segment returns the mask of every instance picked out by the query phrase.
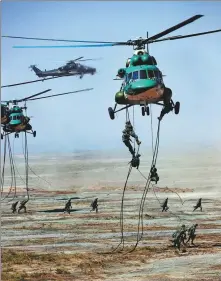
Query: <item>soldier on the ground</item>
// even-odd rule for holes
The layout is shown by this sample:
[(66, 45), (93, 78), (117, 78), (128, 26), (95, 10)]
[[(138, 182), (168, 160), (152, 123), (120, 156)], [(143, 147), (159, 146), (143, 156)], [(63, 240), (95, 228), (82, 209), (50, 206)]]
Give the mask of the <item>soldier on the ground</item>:
[(96, 210), (96, 213), (98, 213), (98, 198), (96, 198), (91, 204), (92, 209), (91, 210), (90, 212)]
[(26, 200), (24, 200), (20, 202), (20, 205), (18, 209), (18, 213), (20, 213), (20, 212), (23, 208), (25, 213), (27, 212), (26, 208), (25, 204), (26, 206), (26, 203), (30, 200), (28, 199)]
[(202, 211), (202, 202), (201, 204), (202, 198), (200, 198), (197, 202), (196, 206), (194, 206), (194, 210), (192, 211), (194, 211), (199, 208), (201, 209), (201, 213)]
[(196, 226), (197, 228), (198, 224), (195, 224), (191, 226), (188, 230), (188, 234), (189, 236), (187, 241), (185, 242), (188, 243), (191, 239), (191, 245), (195, 245), (194, 244), (193, 242), (196, 237), (195, 230), (196, 232)]
[(69, 215), (71, 210), (72, 209), (71, 200), (72, 199), (69, 199), (65, 205), (64, 212), (65, 213), (66, 211)]
[(162, 208), (162, 212), (165, 211), (165, 212), (170, 208), (167, 206), (168, 202), (168, 198), (166, 198), (164, 202), (161, 206)]
[(12, 204), (11, 209), (13, 214), (14, 213), (16, 212), (16, 208), (19, 201), (17, 201), (13, 203)]

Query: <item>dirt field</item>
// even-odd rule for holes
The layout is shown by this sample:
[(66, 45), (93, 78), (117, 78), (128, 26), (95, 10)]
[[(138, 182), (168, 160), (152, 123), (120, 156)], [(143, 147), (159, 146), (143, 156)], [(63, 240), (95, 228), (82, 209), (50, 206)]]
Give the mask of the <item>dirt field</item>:
[[(182, 280), (207, 280), (216, 281), (221, 280), (221, 230), (220, 167), (221, 157), (216, 154), (217, 158), (206, 157), (202, 158), (193, 157), (185, 163), (177, 158), (172, 161), (176, 169), (172, 180), (169, 173), (170, 168), (162, 158), (159, 170), (161, 180), (157, 188), (149, 190), (144, 208), (143, 225), (143, 236), (136, 249), (130, 253), (137, 241), (137, 234), (139, 207), (146, 179), (140, 177), (138, 171), (133, 171), (132, 179), (126, 192), (124, 202), (124, 250), (120, 245), (117, 251), (113, 251), (121, 240), (120, 213), (123, 181), (127, 173), (127, 159), (109, 161), (111, 159), (86, 160), (60, 159), (44, 161), (40, 159), (30, 161), (32, 169), (43, 178), (50, 182), (53, 187), (49, 186), (41, 180), (33, 178), (31, 182), (31, 199), (27, 205), (27, 214), (12, 214), (10, 209), (12, 201), (4, 200), (1, 204), (2, 215), (1, 222), (2, 268), (2, 280), (6, 281), (95, 280), (125, 280), (138, 281), (149, 280), (153, 281)], [(189, 226), (198, 222), (197, 235), (194, 246), (182, 247), (180, 252), (172, 247), (170, 241), (172, 233), (183, 224)], [(64, 205), (69, 197), (75, 198), (72, 202), (72, 211), (70, 215), (62, 213)], [(95, 197), (99, 198), (99, 213), (90, 212), (90, 203)], [(161, 212), (160, 205), (167, 196), (170, 209), (166, 214)], [(203, 212), (198, 210), (193, 213), (193, 205), (202, 196)], [(21, 183), (17, 190), (18, 200), (23, 200), (24, 190)], [(140, 170), (144, 173), (148, 166), (148, 161), (142, 163)], [(54, 161), (60, 165), (59, 170)], [(61, 179), (65, 175), (63, 185)], [(210, 175), (210, 184), (207, 182)]]

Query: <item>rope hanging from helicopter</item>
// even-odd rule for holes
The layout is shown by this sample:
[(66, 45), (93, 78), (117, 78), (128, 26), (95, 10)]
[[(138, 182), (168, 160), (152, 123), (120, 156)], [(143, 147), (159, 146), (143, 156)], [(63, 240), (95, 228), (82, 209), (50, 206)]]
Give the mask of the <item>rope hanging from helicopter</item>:
[(11, 178), (11, 185), (7, 194), (2, 198), (1, 199), (2, 201), (9, 197), (9, 196), (11, 193), (14, 185), (14, 195), (12, 199), (10, 201), (14, 199), (16, 195), (16, 182), (15, 169), (13, 155), (11, 147), (9, 135), (5, 135), (4, 151), (3, 164), (1, 180), (1, 198), (3, 193), (4, 188), (5, 170), (6, 159), (7, 151), (7, 144), (8, 146), (9, 160), (10, 164)]
[[(28, 161), (27, 164), (27, 165), (29, 169), (35, 176), (44, 181), (51, 187), (51, 185), (48, 181), (41, 177), (33, 171), (33, 170), (30, 166)], [(24, 145), (23, 134), (22, 137), (22, 147), (24, 158), (25, 156), (25, 150)]]

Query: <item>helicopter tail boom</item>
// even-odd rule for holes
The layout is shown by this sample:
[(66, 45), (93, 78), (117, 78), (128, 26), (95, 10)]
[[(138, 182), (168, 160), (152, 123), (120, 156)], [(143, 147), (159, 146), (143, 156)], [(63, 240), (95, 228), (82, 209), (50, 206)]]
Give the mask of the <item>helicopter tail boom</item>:
[(34, 65), (31, 65), (30, 67), (35, 73), (38, 77), (43, 77), (42, 72), (41, 70)]

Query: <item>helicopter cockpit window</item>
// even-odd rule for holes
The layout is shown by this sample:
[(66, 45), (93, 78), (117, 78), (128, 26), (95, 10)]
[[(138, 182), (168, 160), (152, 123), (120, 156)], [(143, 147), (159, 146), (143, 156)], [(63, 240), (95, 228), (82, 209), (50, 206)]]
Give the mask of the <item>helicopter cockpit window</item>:
[(132, 77), (132, 73), (128, 73), (126, 76), (126, 80), (127, 84), (131, 79)]
[(154, 71), (152, 70), (148, 70), (148, 76), (150, 79), (154, 79), (155, 78)]
[(138, 71), (134, 71), (136, 72), (133, 72), (133, 78), (132, 76), (133, 80), (137, 80), (139, 78)]
[(147, 74), (146, 70), (140, 70), (140, 79), (147, 79)]

